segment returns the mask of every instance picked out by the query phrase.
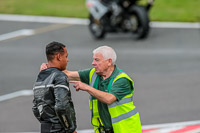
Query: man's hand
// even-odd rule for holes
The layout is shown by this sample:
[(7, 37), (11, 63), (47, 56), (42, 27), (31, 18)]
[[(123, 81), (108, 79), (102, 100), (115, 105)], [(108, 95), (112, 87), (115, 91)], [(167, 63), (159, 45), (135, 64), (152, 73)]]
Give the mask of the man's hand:
[(72, 132), (75, 133), (77, 133), (77, 131)]
[(88, 89), (89, 87), (90, 89), (90, 86), (80, 81), (69, 81), (70, 83), (74, 83), (73, 87), (77, 90), (75, 91), (84, 90), (82, 91), (87, 91)]
[(40, 71), (44, 70), (48, 68), (48, 64), (46, 63), (42, 63), (40, 67)]
[(117, 100), (117, 99), (113, 94), (101, 91), (90, 86), (86, 84), (81, 82), (82, 81), (69, 81), (70, 83), (74, 83), (73, 87), (77, 90), (75, 91), (83, 90), (81, 91), (86, 91), (91, 95), (98, 99), (100, 101), (106, 104), (110, 104)]

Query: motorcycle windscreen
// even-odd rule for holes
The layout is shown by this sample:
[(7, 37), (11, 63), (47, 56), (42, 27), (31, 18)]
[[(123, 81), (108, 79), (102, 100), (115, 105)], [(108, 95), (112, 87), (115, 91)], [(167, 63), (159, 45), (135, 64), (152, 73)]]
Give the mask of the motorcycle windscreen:
[(89, 11), (92, 15), (94, 18), (99, 20), (108, 10), (109, 9), (98, 0), (87, 0), (86, 4), (88, 9), (89, 9)]

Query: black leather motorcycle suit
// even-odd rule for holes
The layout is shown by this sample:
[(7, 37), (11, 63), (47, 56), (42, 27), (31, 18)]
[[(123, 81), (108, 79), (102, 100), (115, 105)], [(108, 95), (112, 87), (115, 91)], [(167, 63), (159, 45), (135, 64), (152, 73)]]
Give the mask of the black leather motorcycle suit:
[[(59, 132), (72, 133), (76, 128), (76, 120), (74, 106), (71, 97), (71, 92), (70, 92), (68, 79), (66, 75), (63, 72), (56, 68), (49, 68), (40, 72), (37, 78), (37, 80), (35, 84), (33, 89), (34, 95), (33, 105), (32, 109), (35, 116), (40, 122), (42, 124), (47, 123), (45, 124), (50, 124), (50, 131), (48, 132)], [(42, 131), (42, 127), (41, 125), (41, 129)]]

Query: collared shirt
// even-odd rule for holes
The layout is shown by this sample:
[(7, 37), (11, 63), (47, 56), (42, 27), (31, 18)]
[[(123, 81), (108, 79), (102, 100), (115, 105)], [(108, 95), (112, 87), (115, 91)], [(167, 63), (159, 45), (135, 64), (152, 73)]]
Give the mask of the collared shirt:
[[(102, 76), (100, 76), (98, 86), (99, 87), (95, 89), (97, 89), (106, 92), (113, 94), (117, 99), (118, 101), (122, 99), (122, 98), (128, 94), (131, 94), (131, 83), (128, 79), (124, 78), (121, 78), (116, 81), (112, 86), (109, 92), (108, 92), (107, 87), (108, 89), (108, 85), (111, 79), (115, 78), (118, 74), (119, 73), (119, 69), (115, 66), (115, 68), (111, 75), (111, 76), (104, 80)], [(98, 100), (98, 104), (99, 114), (103, 124), (106, 129), (108, 128), (108, 129), (112, 128), (112, 126), (111, 117), (109, 113), (107, 104), (103, 103), (99, 101)], [(81, 81), (87, 84), (89, 84), (89, 74), (91, 69), (84, 69), (86, 70), (82, 70), (78, 71)]]

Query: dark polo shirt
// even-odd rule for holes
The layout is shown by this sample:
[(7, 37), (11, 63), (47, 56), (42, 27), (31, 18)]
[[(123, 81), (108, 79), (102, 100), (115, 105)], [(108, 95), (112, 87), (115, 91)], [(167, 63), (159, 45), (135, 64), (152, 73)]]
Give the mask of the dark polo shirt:
[[(116, 66), (111, 76), (104, 80), (102, 76), (100, 76), (98, 86), (99, 87), (95, 89), (97, 89), (106, 92), (113, 94), (117, 99), (119, 101), (125, 96), (128, 94), (131, 94), (131, 90), (132, 88), (131, 83), (128, 79), (124, 78), (121, 78), (114, 82), (114, 83), (111, 88), (109, 92), (108, 92), (107, 87), (108, 89), (108, 85), (111, 79), (116, 77), (118, 75), (119, 71), (119, 70)], [(112, 126), (111, 117), (109, 113), (107, 104), (103, 103), (99, 101), (98, 100), (98, 104), (99, 114), (103, 124), (106, 129), (109, 128), (109, 129), (113, 127)], [(86, 70), (82, 70), (78, 71), (81, 81), (87, 84), (89, 84), (89, 74), (91, 69), (84, 69)]]

